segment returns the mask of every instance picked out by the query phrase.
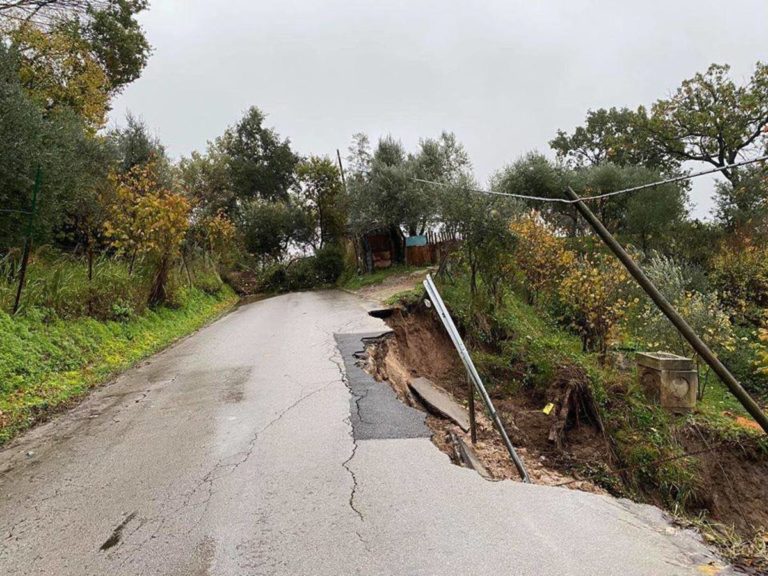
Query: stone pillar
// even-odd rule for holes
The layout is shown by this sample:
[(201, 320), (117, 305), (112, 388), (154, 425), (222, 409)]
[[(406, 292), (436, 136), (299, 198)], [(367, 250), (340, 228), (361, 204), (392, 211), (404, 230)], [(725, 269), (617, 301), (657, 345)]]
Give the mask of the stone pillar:
[(692, 360), (688, 358), (665, 352), (656, 352), (652, 353), (640, 352), (636, 355), (639, 382), (648, 397), (653, 401), (674, 412), (686, 412), (695, 408), (698, 390), (698, 373)]

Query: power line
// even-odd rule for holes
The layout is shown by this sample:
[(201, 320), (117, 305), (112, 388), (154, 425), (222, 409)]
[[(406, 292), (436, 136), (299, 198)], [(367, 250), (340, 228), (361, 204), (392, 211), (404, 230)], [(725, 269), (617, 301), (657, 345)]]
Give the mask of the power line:
[[(768, 160), (768, 155), (758, 157), (689, 174), (674, 177), (638, 186), (591, 196), (584, 196), (577, 200), (565, 198), (555, 198), (508, 193), (464, 187), (464, 189), (470, 192), (484, 194), (511, 197), (526, 200), (567, 204), (574, 204), (580, 201), (594, 200), (632, 192), (691, 179), (702, 176), (719, 172), (733, 168)], [(411, 178), (416, 182), (447, 187), (454, 187), (450, 184), (418, 178)]]

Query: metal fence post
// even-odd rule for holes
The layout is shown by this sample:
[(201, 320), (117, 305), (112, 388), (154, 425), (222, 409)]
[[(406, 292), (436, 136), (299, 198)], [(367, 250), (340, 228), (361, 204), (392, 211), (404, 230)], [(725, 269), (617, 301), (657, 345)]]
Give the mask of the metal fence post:
[(468, 399), (469, 397), (468, 404), (471, 442), (473, 445), (477, 443), (477, 438), (476, 417), (475, 410), (474, 387), (471, 376), (467, 371)]
[(18, 311), (20, 304), (22, 292), (25, 283), (29, 257), (31, 246), (34, 221), (36, 213), (38, 194), (40, 190), (42, 177), (41, 168), (37, 168), (32, 198), (32, 204), (27, 224), (27, 228), (19, 277), (19, 281), (13, 308), (14, 316)]

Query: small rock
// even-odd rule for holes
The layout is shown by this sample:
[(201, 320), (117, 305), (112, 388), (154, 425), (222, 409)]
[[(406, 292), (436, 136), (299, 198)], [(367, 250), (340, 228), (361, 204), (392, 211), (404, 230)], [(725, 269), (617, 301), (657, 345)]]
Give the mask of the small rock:
[(33, 457), (35, 454), (35, 452), (33, 451), (28, 451), (26, 454), (27, 457)]

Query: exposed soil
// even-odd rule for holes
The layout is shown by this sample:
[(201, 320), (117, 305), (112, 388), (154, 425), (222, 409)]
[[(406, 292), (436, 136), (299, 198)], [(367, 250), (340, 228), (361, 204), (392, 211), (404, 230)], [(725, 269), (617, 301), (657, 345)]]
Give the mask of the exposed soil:
[(720, 444), (708, 437), (705, 431), (688, 427), (679, 440), (687, 453), (696, 453), (709, 450), (697, 458), (698, 462), (700, 482), (699, 498), (696, 504), (701, 511), (707, 513), (714, 519), (732, 526), (741, 534), (748, 535), (760, 530), (765, 532), (766, 541), (768, 545), (768, 458), (759, 448), (738, 443)]
[[(616, 462), (582, 373), (564, 365), (559, 369), (552, 384), (544, 394), (515, 387), (490, 392), (492, 399), (534, 483), (602, 493), (618, 479)], [(695, 453), (700, 473), (700, 496), (689, 512), (698, 512), (713, 520), (734, 527), (744, 538), (764, 533), (768, 544), (768, 457), (756, 447), (749, 448), (738, 444), (719, 445), (698, 428), (687, 426), (680, 434), (679, 441), (687, 453)], [(377, 379), (389, 381), (402, 401), (425, 410), (408, 390), (408, 381), (415, 377), (426, 377), (451, 394), (460, 404), (467, 405), (468, 387), (465, 372), (451, 343), (438, 319), (431, 313), (396, 310), (386, 321), (395, 333), (372, 344), (368, 356), (368, 369)], [(494, 479), (520, 479), (498, 435), (482, 411), (482, 403), (477, 398), (478, 442), (473, 448)], [(456, 456), (448, 435), (451, 430), (470, 444), (469, 435), (445, 419), (430, 415), (426, 421), (434, 431), (433, 442), (456, 462)], [(542, 410), (549, 401), (555, 405), (548, 416)], [(601, 479), (601, 487), (590, 481), (585, 477)], [(658, 503), (653, 494), (646, 494), (648, 501)], [(622, 486), (616, 484), (614, 492), (622, 494)]]
[[(605, 493), (604, 489), (587, 480), (578, 479), (571, 473), (577, 468), (587, 465), (600, 468), (610, 455), (605, 439), (599, 427), (585, 414), (575, 411), (562, 427), (568, 438), (567, 445), (560, 448), (549, 439), (554, 423), (558, 420), (557, 409), (548, 416), (541, 411), (545, 404), (522, 394), (511, 396), (507, 393), (491, 393), (492, 399), (534, 483), (549, 485), (559, 485), (596, 493)], [(434, 315), (420, 314), (411, 315), (399, 309), (386, 320), (395, 333), (371, 345), (368, 369), (377, 379), (389, 381), (402, 401), (425, 410), (408, 390), (408, 381), (419, 376), (428, 378), (448, 392), (461, 404), (467, 406), (468, 390), (466, 374), (447, 335)], [(473, 448), (494, 479), (520, 479), (500, 438), (482, 409), (482, 402), (477, 398), (478, 443)], [(445, 419), (429, 415), (426, 422), (435, 431), (433, 442), (455, 460), (454, 450), (448, 436), (451, 430), (470, 444), (470, 435)], [(553, 401), (564, 387), (561, 381), (553, 385)]]

